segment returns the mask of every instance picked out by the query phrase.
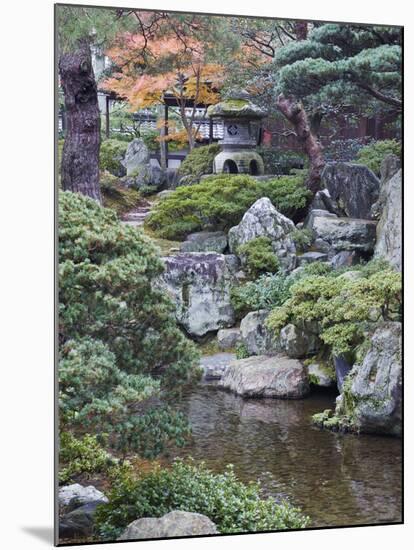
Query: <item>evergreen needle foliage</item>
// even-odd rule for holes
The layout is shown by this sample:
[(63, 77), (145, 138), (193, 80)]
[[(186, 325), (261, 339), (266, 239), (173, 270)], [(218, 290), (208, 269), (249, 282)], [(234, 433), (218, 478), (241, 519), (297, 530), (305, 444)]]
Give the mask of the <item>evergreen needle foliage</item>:
[(223, 174), (210, 177), (196, 185), (178, 188), (159, 203), (147, 219), (146, 224), (160, 237), (170, 239), (180, 239), (192, 232), (209, 229), (214, 230), (227, 230), (231, 227), (238, 224), (246, 211), (256, 200), (262, 197), (268, 197), (279, 211), (288, 217), (293, 218), (307, 205), (310, 195), (303, 185), (303, 177), (286, 176), (266, 181), (258, 181), (246, 175), (227, 175)]

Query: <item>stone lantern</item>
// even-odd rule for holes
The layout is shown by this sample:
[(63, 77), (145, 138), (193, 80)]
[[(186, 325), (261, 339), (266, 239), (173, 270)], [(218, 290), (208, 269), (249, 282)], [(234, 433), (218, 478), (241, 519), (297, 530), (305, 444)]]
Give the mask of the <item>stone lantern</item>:
[(224, 138), (218, 142), (223, 150), (214, 158), (214, 173), (222, 173), (262, 175), (264, 171), (263, 159), (254, 149), (257, 145), (257, 123), (267, 115), (261, 108), (251, 102), (249, 94), (245, 91), (239, 91), (231, 94), (228, 98), (217, 104), (209, 107), (207, 113), (210, 118), (219, 118), (223, 120), (224, 126)]

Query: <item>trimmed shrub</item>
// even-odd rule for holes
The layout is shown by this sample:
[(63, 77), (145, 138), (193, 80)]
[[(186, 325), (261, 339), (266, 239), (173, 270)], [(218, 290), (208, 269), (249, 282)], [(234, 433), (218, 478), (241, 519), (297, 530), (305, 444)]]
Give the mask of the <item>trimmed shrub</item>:
[(279, 307), (273, 309), (266, 322), (269, 328), (278, 333), (282, 327), (289, 323), (300, 325), (306, 322), (317, 322), (320, 329), (320, 337), (335, 355), (346, 355), (353, 356), (358, 346), (362, 344), (368, 328), (380, 320), (401, 319), (401, 274), (389, 268), (375, 271), (379, 264), (368, 266), (360, 269), (362, 277), (357, 279), (346, 279), (337, 274), (317, 275), (308, 275), (301, 278), (290, 287), (291, 296)]
[(206, 515), (216, 524), (220, 533), (234, 533), (305, 528), (310, 520), (298, 510), (284, 501), (278, 503), (272, 498), (261, 498), (259, 484), (253, 483), (246, 485), (237, 480), (231, 465), (221, 475), (212, 472), (203, 465), (197, 465), (192, 461), (176, 461), (169, 470), (158, 468), (135, 479), (128, 475), (121, 477), (115, 485), (109, 496), (110, 502), (99, 507), (96, 516), (97, 531), (102, 539), (116, 539), (131, 521), (144, 517), (160, 517), (173, 510), (182, 510)]
[(313, 238), (312, 230), (308, 229), (296, 229), (290, 234), (295, 244), (296, 248), (298, 252), (303, 252), (307, 250), (310, 246), (312, 244)]
[(88, 475), (105, 474), (118, 465), (118, 461), (99, 444), (97, 436), (87, 434), (82, 437), (75, 437), (71, 432), (62, 432), (59, 438), (60, 442), (59, 455), (59, 482), (63, 484), (69, 483), (81, 475)]
[(191, 176), (190, 180), (194, 183), (197, 183), (202, 175), (207, 174), (213, 174), (213, 162), (215, 157), (221, 150), (219, 145), (215, 144), (211, 144), (211, 145), (196, 147), (189, 153), (179, 167), (179, 176)]
[(375, 142), (360, 149), (357, 155), (357, 163), (363, 164), (372, 170), (375, 174), (380, 175), (380, 168), (382, 160), (388, 155), (391, 154), (401, 157), (401, 143), (394, 139), (390, 140), (384, 140)]
[(124, 453), (132, 449), (144, 456), (154, 456), (162, 451), (168, 440), (181, 445), (189, 430), (183, 416), (174, 412), (167, 404), (176, 398), (182, 386), (193, 382), (198, 375), (198, 351), (177, 327), (174, 315), (175, 308), (169, 297), (154, 284), (163, 271), (163, 264), (154, 245), (139, 230), (120, 224), (114, 211), (100, 207), (95, 201), (78, 194), (63, 191), (59, 198), (59, 332), (61, 359), (59, 367), (59, 380), (61, 419), (63, 425), (109, 435), (109, 444)]
[(307, 166), (308, 161), (307, 157), (304, 153), (291, 151), (284, 151), (264, 146), (257, 148), (257, 152), (262, 156), (264, 162), (265, 174), (278, 175), (289, 175), (292, 169), (302, 169)]
[(125, 173), (125, 169), (121, 163), (121, 161), (124, 157), (128, 146), (128, 142), (117, 139), (108, 139), (101, 142), (100, 151), (100, 168), (102, 171), (106, 170), (112, 174), (118, 176), (122, 175), (122, 172)]
[(246, 175), (228, 175), (222, 174), (207, 178), (196, 186), (180, 187), (160, 202), (156, 206), (145, 222), (160, 237), (171, 239), (180, 239), (192, 232), (204, 230), (227, 230), (239, 223), (243, 215), (256, 200), (264, 196), (269, 198), (277, 209), (289, 218), (294, 218), (300, 214), (306, 206), (311, 195), (309, 191), (304, 187), (302, 177), (287, 176), (266, 181), (258, 181)]
[(249, 276), (254, 278), (264, 273), (273, 273), (279, 270), (279, 261), (272, 248), (272, 242), (269, 237), (261, 236), (250, 241), (242, 245), (238, 248), (237, 254), (242, 260), (243, 267), (245, 268)]

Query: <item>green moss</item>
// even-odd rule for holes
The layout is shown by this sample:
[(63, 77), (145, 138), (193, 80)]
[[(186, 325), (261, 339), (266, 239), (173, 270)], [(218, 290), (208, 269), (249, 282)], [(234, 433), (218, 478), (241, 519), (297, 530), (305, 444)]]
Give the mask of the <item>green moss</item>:
[(261, 236), (250, 241), (238, 247), (237, 253), (242, 260), (243, 266), (246, 270), (249, 276), (255, 278), (262, 274), (269, 273), (274, 273), (279, 270), (279, 261), (273, 250), (271, 238)]
[(100, 153), (100, 169), (104, 171), (106, 170), (112, 174), (116, 175), (120, 175), (120, 172), (124, 169), (120, 161), (124, 158), (128, 146), (127, 142), (115, 139), (109, 139), (101, 142)]
[(103, 199), (103, 205), (108, 208), (114, 209), (119, 216), (135, 208), (141, 202), (141, 194), (136, 189), (124, 187), (116, 177), (107, 172), (101, 175), (100, 185)]

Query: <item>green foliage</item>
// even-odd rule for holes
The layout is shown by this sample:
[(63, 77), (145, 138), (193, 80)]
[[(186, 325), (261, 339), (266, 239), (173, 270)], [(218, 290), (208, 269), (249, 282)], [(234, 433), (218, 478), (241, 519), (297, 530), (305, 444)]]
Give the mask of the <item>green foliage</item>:
[(141, 199), (141, 194), (136, 189), (123, 186), (116, 177), (105, 171), (101, 176), (100, 181), (100, 186), (103, 200), (103, 204), (105, 207), (113, 209), (119, 216), (131, 210), (138, 205)]
[(121, 162), (125, 155), (128, 145), (128, 143), (124, 141), (116, 139), (109, 139), (102, 142), (100, 148), (100, 169), (103, 171), (107, 171), (114, 175), (119, 176), (121, 175), (123, 170), (125, 170)]
[(279, 270), (279, 260), (273, 250), (271, 238), (262, 236), (254, 239), (240, 246), (237, 252), (242, 261), (243, 266), (250, 277), (256, 277), (265, 273), (273, 273)]
[(313, 235), (311, 229), (296, 229), (290, 234), (295, 244), (298, 251), (303, 252), (309, 248), (312, 243), (313, 239)]
[(120, 224), (115, 213), (108, 209), (103, 209), (94, 201), (78, 194), (63, 192), (59, 199), (59, 332), (61, 356), (60, 369), (60, 403), (63, 422), (79, 424), (83, 428), (92, 427), (98, 431), (111, 433), (110, 444), (124, 452), (130, 448), (148, 456), (159, 453), (168, 439), (181, 443), (186, 431), (182, 417), (172, 412), (163, 404), (168, 398), (173, 399), (182, 385), (190, 383), (195, 377), (198, 354), (193, 344), (186, 339), (176, 325), (174, 315), (174, 306), (166, 294), (154, 285), (154, 280), (163, 272), (163, 265), (154, 246), (140, 231)]
[(220, 533), (232, 533), (301, 528), (308, 526), (309, 519), (297, 509), (284, 502), (277, 503), (273, 498), (261, 498), (259, 485), (254, 483), (246, 485), (238, 481), (230, 465), (223, 474), (213, 473), (202, 464), (198, 466), (193, 462), (176, 461), (170, 469), (157, 469), (134, 480), (130, 475), (120, 478), (109, 496), (110, 502), (99, 507), (96, 517), (97, 530), (102, 539), (115, 539), (131, 521), (143, 517), (159, 517), (173, 510), (182, 510), (206, 515), (216, 524)]
[(363, 342), (366, 329), (369, 325), (382, 319), (386, 320), (400, 317), (401, 299), (401, 274), (396, 272), (391, 269), (375, 270), (380, 264), (374, 264), (374, 269), (370, 266), (361, 269), (362, 277), (356, 280), (350, 280), (334, 274), (329, 273), (325, 275), (307, 275), (301, 278), (290, 288), (291, 296), (282, 306), (274, 309), (267, 319), (267, 325), (277, 333), (287, 323), (299, 324), (306, 322), (318, 322), (320, 329), (320, 336), (323, 342), (330, 347), (335, 355), (354, 353), (356, 348)]
[(380, 175), (380, 169), (382, 160), (388, 155), (391, 154), (401, 157), (401, 143), (394, 139), (392, 140), (384, 140), (375, 142), (360, 149), (357, 155), (357, 162), (365, 165), (372, 170), (375, 174)]
[(103, 473), (107, 473), (118, 465), (118, 461), (102, 447), (98, 440), (97, 436), (87, 434), (82, 437), (76, 437), (70, 432), (62, 432), (59, 438), (60, 442), (59, 455), (59, 482), (63, 484), (69, 483), (75, 479), (80, 475), (91, 475)]
[(179, 170), (179, 176), (191, 176), (191, 181), (195, 183), (199, 181), (200, 177), (205, 174), (213, 174), (213, 162), (215, 157), (221, 150), (219, 145), (215, 144), (211, 144), (211, 145), (196, 147), (189, 153), (181, 164)]
[(239, 223), (246, 210), (258, 199), (265, 196), (269, 198), (277, 209), (290, 218), (295, 217), (306, 205), (310, 197), (310, 192), (304, 188), (302, 177), (285, 176), (267, 181), (258, 181), (246, 175), (222, 175), (208, 177), (196, 186), (180, 187), (156, 205), (146, 223), (158, 236), (169, 239), (182, 238), (192, 232), (210, 229), (215, 230), (226, 230)]
[(335, 112), (351, 104), (356, 105), (367, 114), (381, 110), (401, 108), (401, 71), (402, 67), (401, 30), (397, 27), (382, 27), (326, 23), (314, 28), (307, 39), (302, 41), (291, 41), (276, 51), (274, 68), (276, 73), (277, 91), (304, 100), (307, 107)]
[(237, 344), (236, 343), (236, 348), (235, 350), (237, 359), (242, 359), (246, 358), (250, 356), (249, 352), (245, 344), (241, 342)]
[(264, 162), (265, 174), (278, 175), (288, 175), (292, 173), (291, 171), (295, 169), (302, 169), (307, 163), (307, 159), (305, 154), (299, 152), (285, 151), (264, 146), (257, 148), (257, 152), (262, 156)]

